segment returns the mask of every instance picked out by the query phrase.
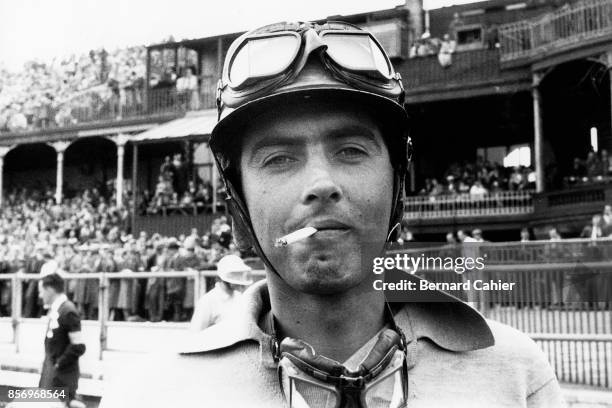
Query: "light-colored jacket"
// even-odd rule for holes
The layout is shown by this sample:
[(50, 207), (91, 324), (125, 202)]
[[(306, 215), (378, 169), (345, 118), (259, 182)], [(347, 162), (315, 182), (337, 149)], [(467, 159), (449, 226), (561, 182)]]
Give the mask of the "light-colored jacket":
[[(472, 408), (517, 407), (559, 408), (564, 406), (556, 378), (546, 358), (535, 343), (525, 335), (505, 325), (484, 319), (477, 311), (462, 303), (408, 303), (393, 317), (416, 351), (409, 372), (409, 408), (437, 407), (468, 407)], [(114, 378), (106, 385), (100, 408), (144, 407), (148, 408), (189, 407), (207, 408), (212, 407), (286, 407), (279, 385), (276, 368), (271, 351), (272, 339), (264, 322), (269, 309), (267, 285), (262, 280), (246, 291), (236, 312), (216, 325), (194, 335), (181, 346), (181, 353), (159, 355), (148, 359), (148, 365), (121, 369), (122, 375)]]

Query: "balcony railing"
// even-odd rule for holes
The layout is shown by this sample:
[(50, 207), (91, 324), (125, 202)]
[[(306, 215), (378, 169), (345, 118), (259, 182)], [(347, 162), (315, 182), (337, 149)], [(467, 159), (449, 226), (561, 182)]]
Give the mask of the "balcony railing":
[(426, 196), (406, 197), (405, 202), (405, 219), (423, 219), (464, 217), (509, 215), (528, 214), (533, 212), (533, 193), (529, 191), (508, 191), (491, 194), (479, 195), (471, 195), (467, 194), (439, 196)]
[(501, 46), (501, 61), (504, 62), (533, 57), (549, 51), (566, 49), (578, 44), (612, 34), (612, 3), (608, 0), (586, 0), (572, 5), (567, 5), (533, 20), (524, 20), (503, 25), (499, 29), (499, 34)]
[(121, 89), (118, 94), (114, 92), (106, 85), (100, 85), (80, 93), (57, 107), (45, 107), (44, 112), (44, 118), (35, 116), (26, 128), (10, 131), (14, 133), (45, 129), (51, 129), (75, 126), (81, 124), (140, 118), (168, 114), (175, 114), (179, 115), (189, 111), (214, 108), (216, 104), (215, 92), (216, 88), (216, 81), (212, 78), (205, 78), (200, 81), (200, 90), (194, 94), (178, 92), (175, 87), (156, 89), (150, 89), (146, 92), (142, 89)]
[(499, 50), (495, 49), (480, 49), (462, 52), (458, 52), (452, 55), (452, 64), (446, 67), (441, 66), (436, 55), (411, 58), (397, 64), (396, 69), (401, 73), (403, 82), (408, 94), (425, 87), (437, 86), (446, 87), (454, 85), (462, 85), (487, 81), (495, 81), (507, 79), (510, 74), (501, 70)]
[(440, 255), (457, 257), (467, 255), (485, 257), (487, 265), (507, 265), (528, 264), (532, 265), (557, 264), (573, 264), (580, 263), (585, 265), (591, 262), (601, 262), (612, 259), (612, 238), (602, 238), (596, 239), (578, 238), (576, 239), (565, 239), (557, 241), (541, 240), (522, 242), (473, 242), (458, 244), (430, 244), (426, 246), (413, 247), (409, 246), (402, 249), (393, 249), (390, 254), (408, 254), (414, 256), (436, 257)]

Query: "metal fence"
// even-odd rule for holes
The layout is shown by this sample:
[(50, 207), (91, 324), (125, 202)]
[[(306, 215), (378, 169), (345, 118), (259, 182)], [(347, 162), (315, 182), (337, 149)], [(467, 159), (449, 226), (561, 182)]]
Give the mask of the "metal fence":
[(461, 194), (457, 195), (423, 196), (405, 197), (405, 219), (423, 219), (480, 216), (492, 216), (522, 214), (528, 214), (533, 212), (533, 191), (506, 191), (497, 193), (480, 195)]
[[(102, 360), (103, 353), (107, 348), (107, 337), (109, 322), (109, 286), (111, 280), (127, 279), (131, 280), (138, 279), (165, 278), (186, 278), (193, 281), (194, 287), (194, 304), (207, 291), (206, 278), (213, 278), (217, 276), (217, 272), (213, 270), (204, 271), (138, 272), (91, 273), (81, 274), (72, 274), (66, 273), (62, 274), (66, 281), (67, 286), (70, 280), (97, 280), (99, 293), (98, 300), (98, 319), (100, 330), (100, 350), (99, 359)], [(11, 317), (2, 319), (11, 319), (13, 334), (12, 342), (15, 346), (17, 352), (19, 352), (20, 325), (23, 319), (22, 315), (23, 299), (23, 283), (40, 279), (39, 274), (25, 274), (21, 272), (17, 273), (0, 275), (0, 281), (11, 281)], [(256, 279), (265, 277), (265, 271), (256, 270), (251, 272)]]
[[(460, 283), (469, 280), (497, 281), (514, 283), (514, 290), (467, 291), (459, 290), (450, 293), (471, 304), (487, 317), (509, 325), (527, 333), (543, 348), (561, 381), (612, 389), (612, 298), (612, 258), (587, 261), (588, 253), (583, 253), (582, 258), (568, 258), (561, 262), (538, 262), (528, 261), (516, 263), (509, 261), (512, 257), (500, 258), (506, 262), (487, 264), (484, 270), (467, 272), (459, 274), (452, 271), (431, 269), (417, 273), (431, 282), (453, 282)], [(185, 278), (194, 281), (194, 296), (196, 300), (207, 290), (206, 279), (216, 275), (216, 271), (171, 272), (66, 274), (66, 279), (95, 279), (99, 281), (98, 315), (100, 360), (107, 347), (109, 326), (126, 325), (146, 327), (152, 323), (118, 322), (109, 322), (109, 282), (114, 279)], [(39, 277), (19, 273), (0, 275), (0, 280), (10, 281), (12, 288), (12, 315), (9, 319), (12, 323), (14, 344), (18, 347), (20, 334), (22, 295), (22, 283)], [(581, 241), (567, 243), (575, 248), (588, 248), (588, 244)], [(546, 253), (535, 247), (546, 245), (542, 242), (533, 244), (532, 254)], [(499, 249), (503, 244), (489, 244), (491, 248)], [(263, 271), (256, 271), (257, 276), (264, 277)], [(611, 247), (607, 241), (604, 246)]]
[(501, 46), (501, 61), (508, 61), (528, 57), (532, 57), (550, 50), (576, 45), (582, 42), (603, 37), (612, 33), (612, 3), (608, 0), (587, 0), (573, 4), (569, 4), (532, 20), (523, 20), (503, 25), (499, 29), (499, 34)]
[(612, 389), (612, 261), (608, 260), (593, 262), (570, 262), (558, 263), (487, 265), (485, 270), (458, 274), (452, 271), (428, 270), (417, 274), (432, 282), (462, 282), (479, 280), (514, 284), (514, 290), (467, 291), (461, 290), (449, 292), (457, 297), (470, 303), (488, 318), (507, 324), (526, 333), (539, 344), (548, 357), (560, 381), (576, 384)]
[(587, 238), (577, 238), (575, 239), (565, 239), (557, 241), (539, 240), (520, 242), (474, 242), (458, 244), (424, 243), (408, 244), (396, 247), (388, 252), (391, 254), (407, 254), (411, 256), (423, 256), (428, 257), (449, 256), (453, 257), (462, 256), (481, 256), (485, 258), (487, 266), (494, 265), (537, 264), (590, 262), (612, 260), (612, 238), (591, 239)]
[(202, 78), (200, 82), (200, 90), (194, 94), (177, 91), (176, 87), (170, 87), (154, 89), (122, 89), (113, 91), (106, 85), (100, 85), (81, 92), (59, 106), (50, 110), (47, 121), (43, 128), (64, 127), (87, 123), (110, 121), (168, 114), (182, 114), (189, 111), (214, 108), (216, 104), (216, 98), (215, 94), (216, 82), (213, 78)]

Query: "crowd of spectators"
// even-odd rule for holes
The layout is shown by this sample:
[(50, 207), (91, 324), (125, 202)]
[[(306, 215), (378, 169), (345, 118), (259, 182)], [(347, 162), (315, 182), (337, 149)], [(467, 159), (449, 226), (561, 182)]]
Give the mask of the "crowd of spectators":
[(178, 75), (174, 66), (167, 66), (161, 74), (152, 73), (149, 85), (155, 94), (154, 103), (162, 107), (165, 105), (175, 105), (180, 107), (185, 110), (196, 110), (200, 109), (200, 103), (198, 79), (196, 67), (192, 65), (179, 68)]
[(590, 151), (584, 159), (578, 157), (574, 158), (569, 174), (565, 179), (565, 183), (566, 187), (577, 185), (597, 182), (608, 181), (612, 178), (612, 159), (609, 155), (607, 150), (603, 149), (599, 152)]
[(15, 131), (44, 128), (78, 123), (80, 116), (107, 113), (112, 116), (119, 114), (118, 108), (121, 101), (127, 106), (137, 109), (142, 103), (142, 96), (144, 85), (146, 48), (142, 46), (135, 46), (108, 52), (104, 49), (92, 50), (88, 53), (55, 60), (49, 63), (33, 61), (26, 63), (21, 71), (15, 72), (0, 67), (0, 131)]
[[(189, 168), (188, 164), (184, 159), (182, 154), (178, 153), (171, 156), (166, 156), (160, 168), (155, 190), (152, 194), (147, 190), (144, 191), (140, 204), (140, 210), (141, 214), (158, 214), (171, 209), (201, 209), (211, 205), (213, 201), (213, 187), (211, 183), (197, 178), (197, 180), (190, 179)], [(222, 182), (220, 180), (216, 193), (219, 199), (222, 203), (223, 187)]]
[[(232, 242), (231, 228), (225, 216), (217, 217), (209, 231), (202, 235), (194, 228), (189, 236), (170, 237), (142, 232), (136, 237), (129, 234), (128, 209), (115, 207), (94, 191), (88, 191), (58, 205), (48, 193), (24, 192), (8, 194), (0, 213), (0, 273), (20, 272), (39, 276), (59, 271), (70, 273), (172, 271), (215, 269), (216, 262), (223, 256), (231, 253), (240, 254)], [(136, 280), (124, 279), (110, 279), (109, 302), (110, 318), (114, 320), (184, 321), (190, 318), (194, 302), (194, 281), (186, 278), (149, 278)], [(85, 318), (96, 319), (98, 314), (99, 281), (95, 279), (68, 281), (67, 292)], [(37, 317), (43, 313), (38, 295), (37, 279), (23, 282), (23, 303), (22, 316)], [(11, 310), (11, 282), (0, 280), (0, 315), (9, 315)]]
[(523, 166), (505, 167), (498, 163), (488, 161), (479, 156), (475, 162), (453, 163), (444, 173), (444, 182), (440, 182), (435, 178), (426, 178), (424, 187), (419, 191), (420, 195), (438, 196), (445, 195), (459, 195), (482, 196), (486, 194), (493, 194), (504, 191), (516, 191), (533, 190), (535, 186), (535, 173), (531, 168)]
[[(429, 30), (422, 34), (421, 37), (413, 42), (409, 50), (409, 58), (427, 57), (437, 55), (438, 61), (444, 69), (452, 65), (452, 56), (457, 50), (457, 46), (460, 40), (459, 36), (459, 32), (464, 23), (457, 12), (455, 13), (453, 19), (449, 25), (448, 29), (448, 33), (444, 34), (441, 39), (436, 37), (432, 37)], [(484, 43), (488, 49), (495, 49), (500, 47), (497, 25), (493, 24), (486, 28), (484, 32)], [(483, 39), (475, 38), (472, 40), (481, 41)]]

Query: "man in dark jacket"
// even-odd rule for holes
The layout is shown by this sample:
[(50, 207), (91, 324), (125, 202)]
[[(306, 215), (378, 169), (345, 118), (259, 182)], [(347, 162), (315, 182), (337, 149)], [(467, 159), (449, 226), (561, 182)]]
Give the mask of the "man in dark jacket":
[(64, 292), (64, 279), (57, 274), (51, 274), (44, 277), (40, 282), (39, 292), (44, 304), (48, 309), (48, 323), (45, 340), (45, 356), (39, 386), (45, 388), (66, 388), (66, 393), (63, 399), (67, 404), (75, 398), (80, 374), (78, 360), (80, 356), (84, 354), (86, 348), (81, 335), (81, 324), (79, 315), (74, 304), (68, 300)]
[[(37, 280), (29, 280), (24, 284), (25, 288), (24, 304), (23, 313), (24, 317), (33, 318), (39, 317), (41, 314), (38, 298), (39, 298)], [(37, 245), (34, 256), (27, 258), (25, 265), (24, 272), (27, 274), (39, 274), (42, 266), (44, 263), (43, 254), (44, 246), (40, 245)]]

